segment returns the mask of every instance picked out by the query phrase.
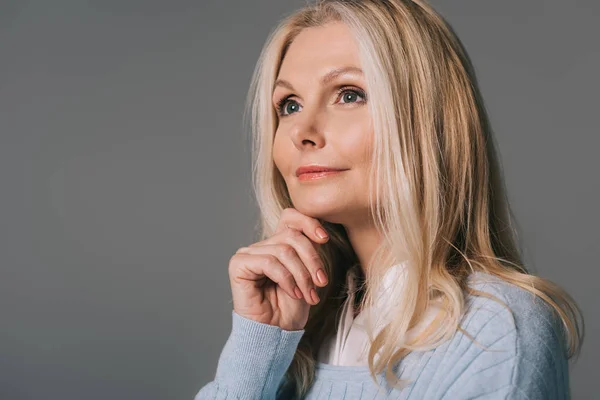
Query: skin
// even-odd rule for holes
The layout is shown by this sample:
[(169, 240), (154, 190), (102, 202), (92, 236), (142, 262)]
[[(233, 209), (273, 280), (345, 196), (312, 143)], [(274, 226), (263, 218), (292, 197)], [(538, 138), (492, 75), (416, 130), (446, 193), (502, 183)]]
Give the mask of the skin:
[[(324, 86), (320, 81), (322, 76), (335, 69), (346, 67), (361, 67), (357, 45), (350, 31), (344, 23), (334, 22), (321, 27), (304, 29), (293, 41), (281, 65), (278, 80), (285, 80), (293, 86), (294, 91), (284, 86), (276, 86), (273, 93), (274, 106), (282, 98), (290, 96), (284, 110), (285, 116), (280, 117), (274, 140), (273, 159), (285, 181), (295, 208), (303, 214), (343, 225), (361, 264), (367, 265), (380, 239), (368, 213), (368, 171), (373, 134), (372, 119), (365, 100), (351, 91), (353, 87), (365, 91), (368, 101), (368, 93), (363, 74), (354, 72), (344, 73)], [(313, 164), (349, 169), (339, 174), (312, 182), (300, 181), (294, 172), (300, 165)], [(340, 94), (336, 93), (338, 88), (348, 86), (348, 90)]]
[[(229, 273), (235, 312), (244, 317), (289, 330), (303, 329), (308, 319), (309, 307), (319, 302), (315, 289), (328, 284), (316, 247), (329, 239), (318, 236), (318, 228), (324, 229), (318, 219), (343, 225), (361, 264), (366, 266), (381, 239), (368, 215), (368, 171), (373, 134), (372, 121), (367, 105), (368, 93), (361, 71), (357, 45), (347, 27), (338, 21), (320, 27), (304, 29), (291, 44), (281, 66), (272, 98), (279, 120), (273, 143), (273, 161), (286, 182), (294, 207), (284, 210), (275, 233), (272, 237), (239, 249), (229, 261)], [(295, 175), (298, 167), (312, 164), (345, 169), (340, 173), (316, 180), (302, 181)], [(355, 68), (333, 76), (326, 83), (321, 79), (332, 71), (343, 68)], [(283, 99), (285, 99), (280, 110), (277, 103)]]

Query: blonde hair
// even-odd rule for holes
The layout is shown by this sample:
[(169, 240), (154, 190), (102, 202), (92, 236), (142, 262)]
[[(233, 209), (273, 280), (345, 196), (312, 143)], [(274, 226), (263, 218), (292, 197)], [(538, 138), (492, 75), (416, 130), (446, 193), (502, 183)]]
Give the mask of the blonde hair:
[[(569, 359), (579, 353), (583, 337), (583, 321), (580, 310), (571, 296), (554, 283), (529, 273), (523, 264), (517, 244), (517, 232), (508, 201), (489, 121), (470, 60), (461, 43), (445, 20), (423, 0), (320, 0), (284, 18), (270, 35), (260, 55), (252, 80), (248, 100), (253, 138), (253, 184), (259, 208), (262, 240), (272, 235), (283, 210), (293, 205), (284, 180), (275, 166), (272, 157), (272, 143), (278, 120), (271, 103), (273, 87), (282, 60), (290, 44), (303, 29), (338, 21), (348, 26), (357, 42), (367, 87), (374, 132), (369, 200), (372, 218), (383, 239), (367, 271), (362, 307), (370, 307), (386, 270), (393, 263), (407, 261), (407, 285), (393, 311), (394, 319), (376, 335), (369, 350), (369, 367), (373, 378), (385, 369), (388, 380), (393, 379), (392, 367), (412, 350), (433, 349), (455, 334), (464, 311), (466, 293), (478, 294), (467, 286), (467, 279), (475, 270), (489, 273), (529, 291), (546, 301), (558, 313), (566, 332)], [(323, 339), (335, 329), (335, 313), (345, 297), (344, 282), (346, 271), (358, 262), (343, 226), (322, 221), (332, 238), (319, 248), (330, 282), (319, 294), (322, 301), (311, 309), (305, 332), (286, 376), (299, 398), (306, 394), (314, 379), (316, 354)], [(397, 347), (399, 338), (415, 325), (434, 302), (441, 303), (446, 315), (436, 317), (425, 332)]]

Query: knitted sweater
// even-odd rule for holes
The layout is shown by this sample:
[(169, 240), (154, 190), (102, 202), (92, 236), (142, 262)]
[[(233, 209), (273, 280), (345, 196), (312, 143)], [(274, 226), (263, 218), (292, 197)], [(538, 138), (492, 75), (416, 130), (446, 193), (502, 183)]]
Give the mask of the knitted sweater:
[[(377, 376), (381, 389), (373, 382), (367, 366), (338, 366), (316, 362), (315, 378), (305, 399), (412, 399), (420, 400), (439, 399), (518, 399), (541, 400), (570, 399), (568, 368), (565, 337), (560, 320), (547, 304), (529, 292), (489, 274), (477, 272), (470, 277), (470, 287), (491, 294), (506, 304), (510, 309), (488, 297), (468, 295), (466, 299), (466, 310), (460, 325), (485, 349), (479, 346), (459, 330), (447, 341), (430, 351), (413, 351), (398, 363), (394, 370), (397, 376), (411, 381), (402, 389), (392, 388), (386, 382), (383, 373)], [(219, 358), (215, 378), (199, 390), (194, 400), (291, 399), (290, 394), (278, 393), (278, 389), (289, 366), (304, 331), (287, 331), (277, 327), (247, 319), (233, 312), (232, 330)]]

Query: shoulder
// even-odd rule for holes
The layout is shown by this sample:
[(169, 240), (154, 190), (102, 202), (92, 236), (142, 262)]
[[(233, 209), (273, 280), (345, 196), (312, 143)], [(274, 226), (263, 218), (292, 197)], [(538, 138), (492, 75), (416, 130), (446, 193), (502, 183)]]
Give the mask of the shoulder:
[[(527, 290), (493, 275), (481, 272), (477, 272), (469, 278), (469, 287), (477, 291), (476, 293), (467, 295), (464, 315), (462, 321), (464, 327), (469, 329), (470, 333), (480, 338), (490, 337), (498, 339), (500, 333), (509, 334), (513, 333), (516, 345), (526, 345), (530, 347), (541, 347), (545, 344), (558, 345), (563, 338), (562, 323), (552, 306), (545, 302), (542, 298)], [(516, 351), (520, 350), (517, 346)]]
[[(566, 344), (561, 320), (550, 305), (533, 293), (493, 275), (478, 272), (469, 277), (469, 286), (478, 292), (466, 296), (465, 311), (461, 320), (459, 333), (451, 340), (449, 350), (454, 349), (460, 356), (460, 361), (468, 375), (478, 374), (478, 381), (489, 388), (496, 386), (514, 394), (511, 398), (553, 399), (566, 397), (568, 392), (568, 373)], [(486, 381), (485, 376), (489, 377), (490, 381)]]

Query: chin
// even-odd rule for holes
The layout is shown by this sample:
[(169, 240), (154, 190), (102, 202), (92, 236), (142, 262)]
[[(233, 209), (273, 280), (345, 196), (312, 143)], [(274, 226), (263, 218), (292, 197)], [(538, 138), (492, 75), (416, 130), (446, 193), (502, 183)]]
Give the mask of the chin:
[(339, 204), (335, 205), (331, 204), (320, 204), (312, 203), (309, 201), (304, 201), (302, 202), (294, 203), (294, 208), (304, 215), (331, 223), (342, 224), (350, 218), (351, 211), (339, 206)]

